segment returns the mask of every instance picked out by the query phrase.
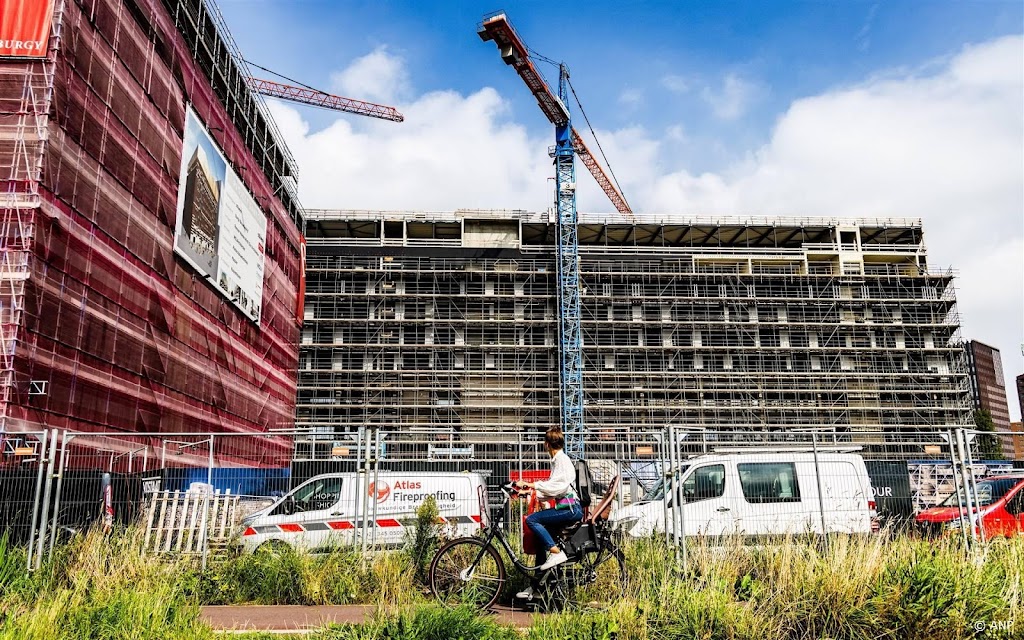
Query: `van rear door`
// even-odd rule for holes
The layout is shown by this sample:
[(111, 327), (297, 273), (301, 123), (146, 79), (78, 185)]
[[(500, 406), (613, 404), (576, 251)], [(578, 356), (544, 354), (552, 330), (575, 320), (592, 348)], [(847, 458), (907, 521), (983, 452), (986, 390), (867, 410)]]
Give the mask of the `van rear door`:
[[(863, 462), (857, 459), (858, 465), (849, 459), (831, 459), (824, 457), (819, 461), (818, 466), (823, 494), (820, 502), (815, 498), (814, 502), (810, 505), (815, 514), (815, 531), (821, 531), (820, 505), (824, 503), (826, 528), (828, 533), (871, 533), (871, 516), (868, 504), (873, 498), (872, 488)], [(810, 473), (814, 473), (814, 464), (808, 464)], [(816, 484), (816, 479), (811, 474), (811, 478)], [(814, 492), (817, 496), (817, 485)]]

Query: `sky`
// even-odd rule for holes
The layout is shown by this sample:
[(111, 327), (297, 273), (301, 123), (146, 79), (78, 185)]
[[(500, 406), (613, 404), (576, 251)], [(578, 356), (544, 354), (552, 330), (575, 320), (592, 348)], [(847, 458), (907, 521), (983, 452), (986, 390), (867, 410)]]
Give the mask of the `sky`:
[[(299, 164), (301, 202), (310, 208), (440, 210), (475, 208), (545, 210), (551, 206), (553, 170), (546, 152), (554, 133), (520, 78), (501, 62), (496, 46), (475, 35), (483, 16), (503, 9), (532, 51), (567, 64), (583, 109), (572, 103), (573, 123), (596, 153), (585, 113), (632, 208), (642, 215), (767, 215), (922, 219), (930, 268), (956, 270), (962, 338), (979, 340), (1001, 349), (1011, 416), (1021, 419), (1014, 383), (1024, 364), (1024, 3), (995, 1), (781, 2), (641, 1), (509, 2), (497, 6), (465, 1), (218, 0), (232, 34), (247, 59), (303, 83), (344, 96), (393, 105), (406, 116), (401, 125), (270, 100), (273, 114)], [(581, 212), (609, 213), (614, 209), (590, 178), (581, 176), (578, 195)], [(554, 65), (538, 64), (550, 83), (558, 79)]]

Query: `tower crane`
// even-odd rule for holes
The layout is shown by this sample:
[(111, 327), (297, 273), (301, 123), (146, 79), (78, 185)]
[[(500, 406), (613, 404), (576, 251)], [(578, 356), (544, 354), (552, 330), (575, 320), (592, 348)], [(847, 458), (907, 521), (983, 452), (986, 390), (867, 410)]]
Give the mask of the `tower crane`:
[(246, 81), (251, 90), (262, 95), (332, 110), (382, 119), (400, 123), (404, 121), (404, 116), (393, 107), (330, 94), (311, 87), (247, 60), (242, 60), (249, 65), (291, 81), (294, 85), (247, 76)]
[(556, 256), (559, 306), (561, 427), (565, 437), (567, 454), (577, 459), (585, 458), (584, 401), (582, 379), (581, 311), (575, 168), (574, 158), (578, 155), (619, 213), (632, 217), (632, 212), (622, 193), (604, 171), (573, 127), (568, 107), (569, 73), (565, 64), (559, 64), (558, 92), (554, 94), (531, 60), (530, 52), (503, 12), (485, 18), (477, 33), (483, 41), (495, 41), (504, 62), (515, 69), (535, 97), (543, 113), (555, 127), (555, 144), (551, 152), (556, 170), (557, 252)]
[(378, 104), (329, 94), (309, 87), (294, 86), (263, 79), (250, 78), (248, 82), (250, 89), (265, 96), (277, 98), (324, 108), (397, 122), (403, 122), (405, 117), (393, 107)]

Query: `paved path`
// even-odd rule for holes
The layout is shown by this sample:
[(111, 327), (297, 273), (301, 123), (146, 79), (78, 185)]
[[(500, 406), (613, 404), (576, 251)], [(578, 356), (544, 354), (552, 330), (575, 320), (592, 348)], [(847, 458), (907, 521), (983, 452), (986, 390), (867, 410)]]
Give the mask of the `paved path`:
[[(316, 606), (279, 605), (275, 606), (243, 605), (241, 606), (212, 606), (202, 607), (201, 618), (215, 630), (284, 631), (294, 631), (299, 632), (317, 629), (330, 623), (360, 623), (372, 615), (377, 606), (371, 605)], [(531, 626), (533, 614), (504, 607), (497, 607), (492, 611), (497, 621), (519, 627)]]

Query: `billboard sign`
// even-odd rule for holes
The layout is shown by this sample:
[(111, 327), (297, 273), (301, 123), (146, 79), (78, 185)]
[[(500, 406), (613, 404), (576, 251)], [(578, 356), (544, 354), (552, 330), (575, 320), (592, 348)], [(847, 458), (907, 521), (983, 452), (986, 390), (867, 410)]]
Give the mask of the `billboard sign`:
[(0, 5), (0, 57), (41, 58), (46, 57), (53, 12), (53, 0), (4, 0)]
[(179, 254), (249, 318), (259, 324), (261, 311), (265, 260), (266, 216), (231, 167), (190, 106), (187, 110), (178, 197), (174, 249)]

